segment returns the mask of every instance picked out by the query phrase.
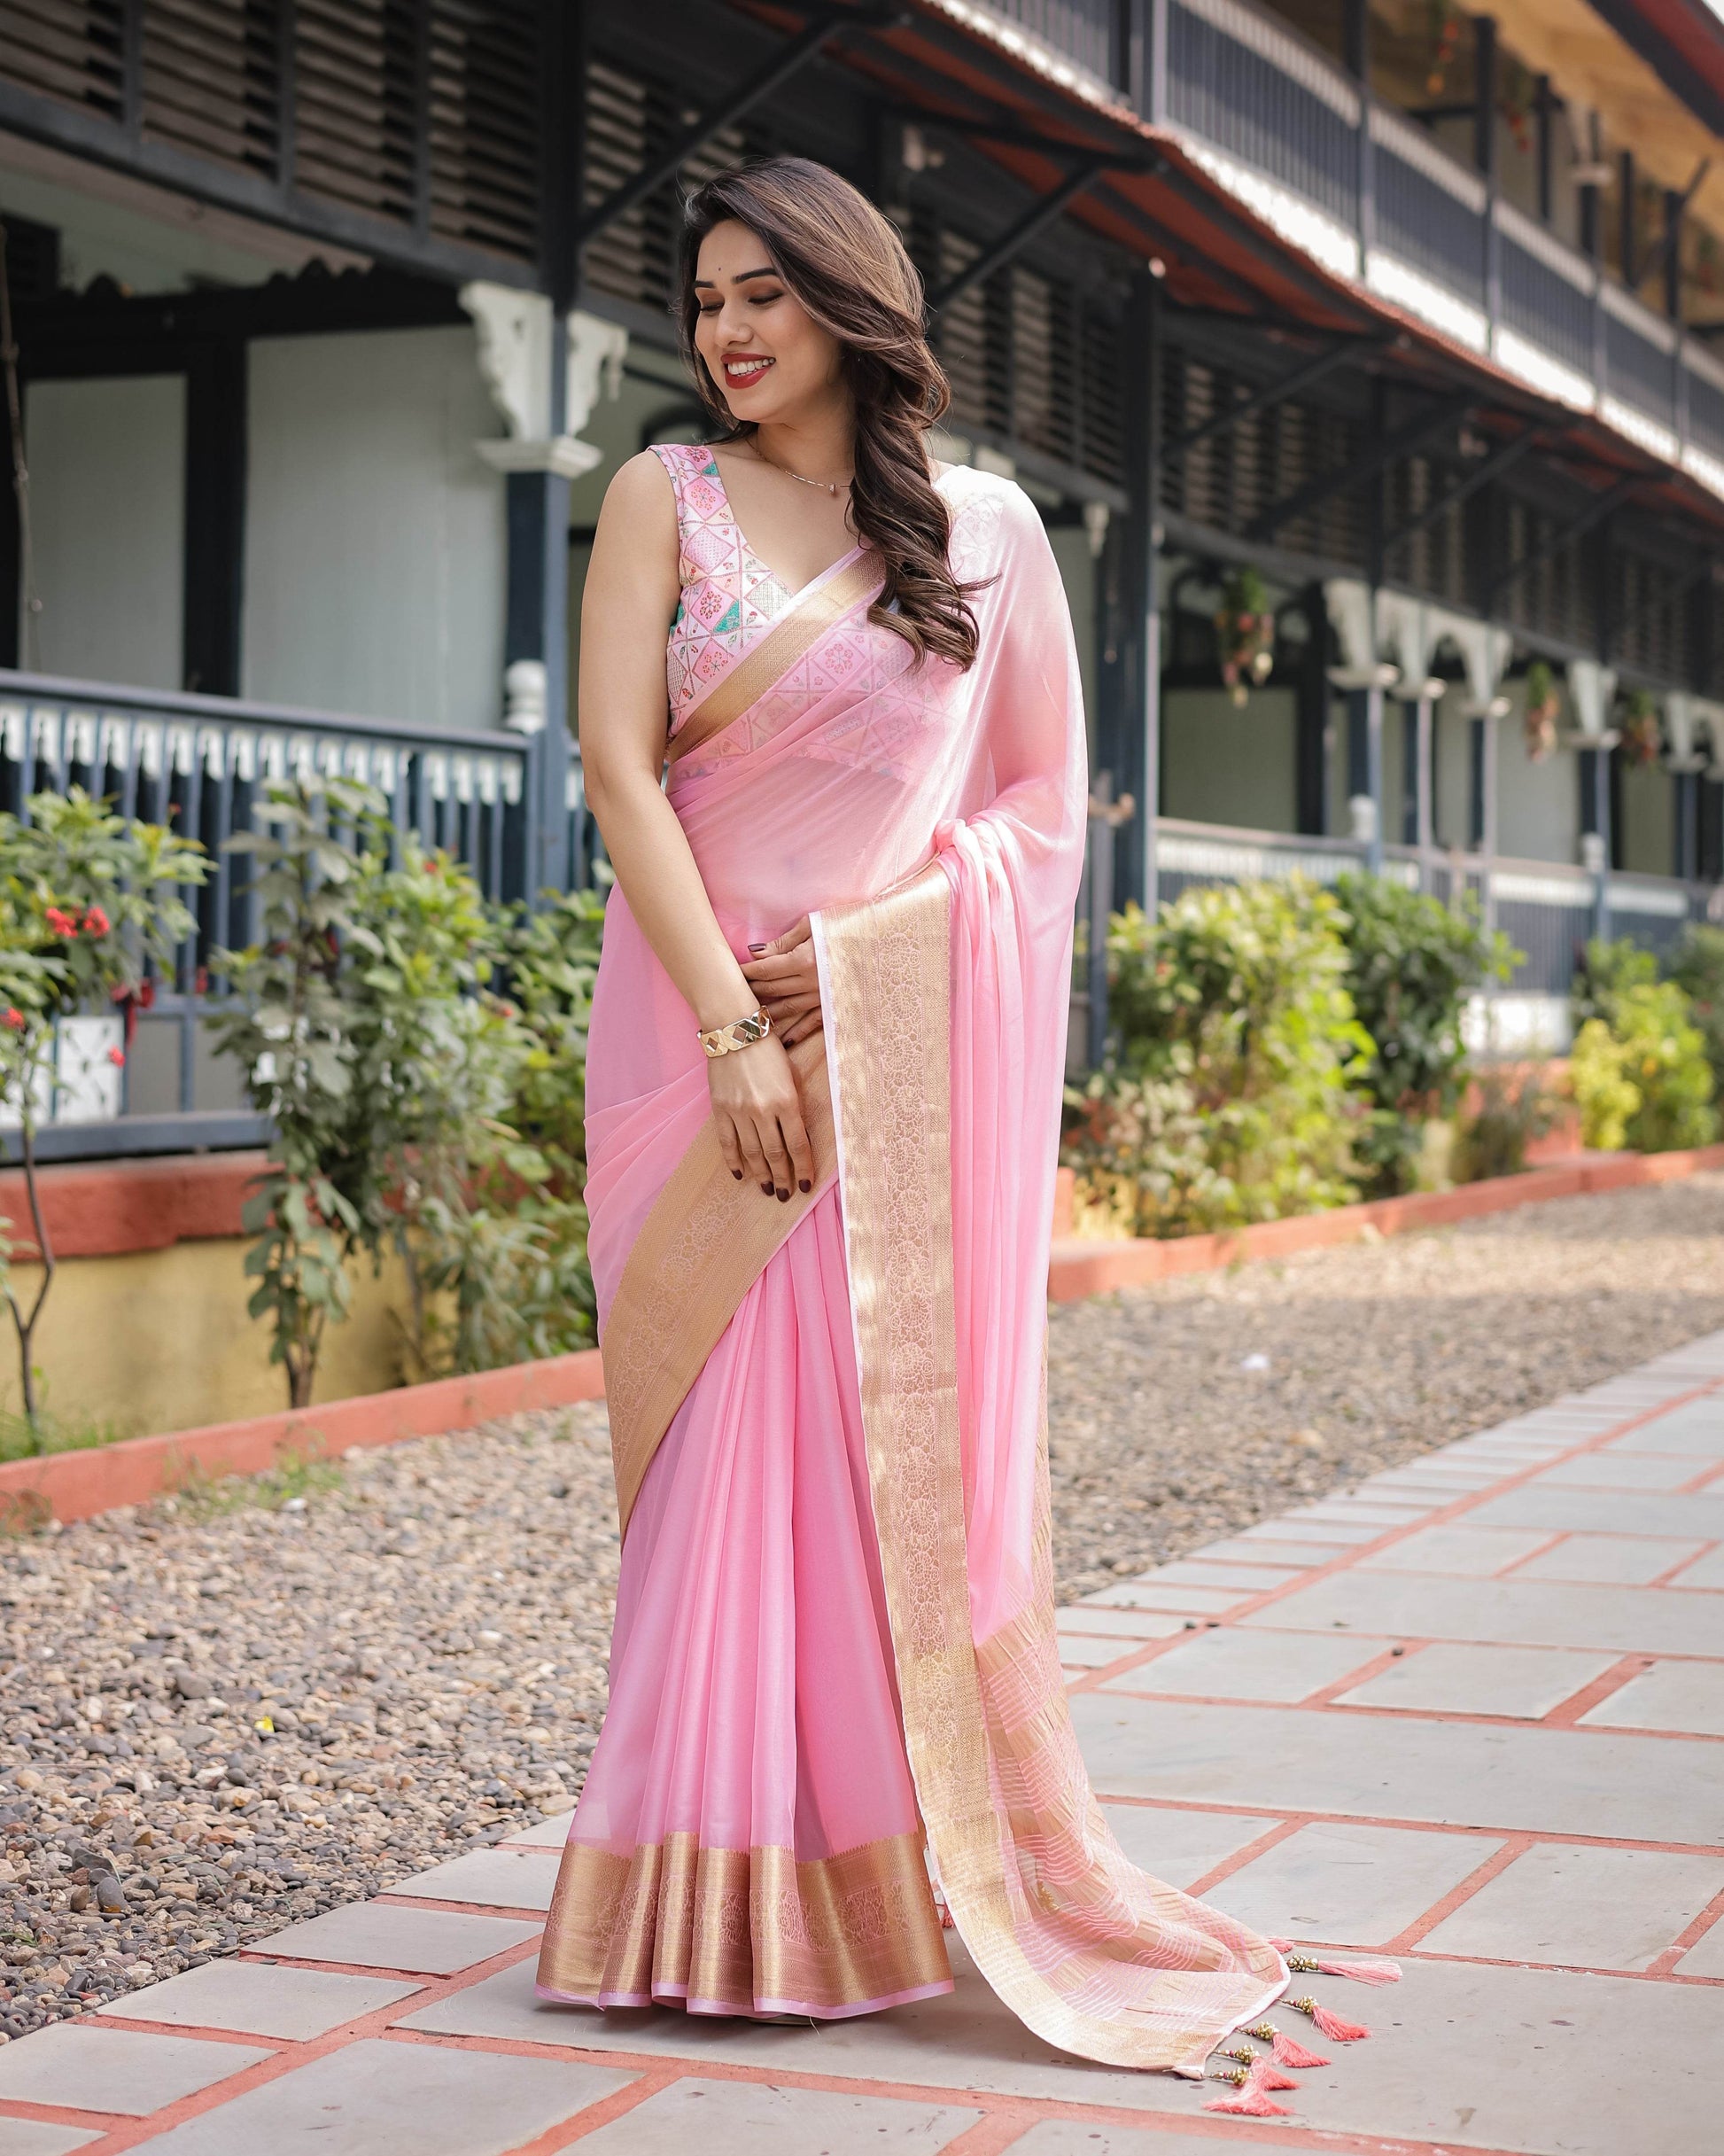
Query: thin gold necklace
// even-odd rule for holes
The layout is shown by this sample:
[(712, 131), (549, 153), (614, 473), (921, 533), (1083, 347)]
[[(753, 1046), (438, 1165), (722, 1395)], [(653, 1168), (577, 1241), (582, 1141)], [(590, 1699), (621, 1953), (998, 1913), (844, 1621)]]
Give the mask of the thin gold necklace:
[(832, 498), (837, 498), (842, 489), (848, 489), (853, 483), (853, 478), (836, 482), (809, 478), (780, 463), (765, 453), (755, 440), (749, 444), (761, 462), (801, 483), (825, 492)]

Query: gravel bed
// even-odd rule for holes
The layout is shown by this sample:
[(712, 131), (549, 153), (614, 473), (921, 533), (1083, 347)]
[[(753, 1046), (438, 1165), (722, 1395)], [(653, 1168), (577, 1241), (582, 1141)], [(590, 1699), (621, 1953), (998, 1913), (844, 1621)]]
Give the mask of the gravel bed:
[(0, 1545), (0, 2035), (12, 2036), (250, 1942), (342, 1902), (363, 1897), (573, 1801), (602, 1715), (617, 1550), (604, 1416), (594, 1407), (518, 1416), (470, 1434), (348, 1456), (340, 1467), (282, 1474)]
[(1463, 1226), (1192, 1276), (1054, 1308), (1051, 1317), (1049, 1382), (1056, 1566), (1062, 1599), (1092, 1591), (1516, 1413), (1620, 1372), (1724, 1324), (1724, 1175), (1712, 1173), (1670, 1185), (1534, 1205)]
[[(341, 1902), (366, 1896), (572, 1801), (602, 1716), (617, 1553), (603, 1411), (597, 1406), (516, 1417), (478, 1430), (231, 1484), (0, 1545), (0, 2041), (246, 1944)], [(1456, 1229), (1175, 1281), (1054, 1310), (1049, 1349), (1055, 1521), (1062, 1595), (1083, 1592), (1724, 1325), (1724, 1176), (1543, 1206)]]

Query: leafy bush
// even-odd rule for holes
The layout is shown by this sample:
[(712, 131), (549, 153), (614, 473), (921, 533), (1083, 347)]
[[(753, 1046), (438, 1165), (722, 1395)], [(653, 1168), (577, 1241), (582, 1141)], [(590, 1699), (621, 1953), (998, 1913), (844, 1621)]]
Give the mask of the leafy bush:
[(1619, 1000), (1630, 989), (1656, 986), (1659, 977), (1657, 956), (1627, 938), (1605, 943), (1593, 938), (1587, 945), (1570, 994), (1573, 1022), (1577, 1032), (1589, 1019), (1599, 1018), (1611, 1024)]
[(1706, 1057), (1714, 1075), (1714, 1098), (1724, 1094), (1724, 928), (1698, 924), (1689, 926), (1669, 968), (1669, 976), (1690, 998), (1692, 1020), (1705, 1037)]
[(1461, 1130), (1455, 1162), (1456, 1180), (1476, 1181), (1524, 1171), (1529, 1144), (1549, 1130), (1554, 1120), (1554, 1107), (1536, 1070), (1517, 1077), (1487, 1070), (1479, 1079), (1479, 1106)]
[(1347, 983), (1357, 1018), (1372, 1039), (1373, 1049), (1356, 1079), (1371, 1096), (1375, 1109), (1357, 1144), (1373, 1195), (1394, 1195), (1414, 1186), (1425, 1121), (1453, 1114), (1459, 1103), (1466, 1067), (1461, 1025), (1466, 998), (1489, 980), (1508, 980), (1520, 957), (1503, 934), (1486, 929), (1472, 902), (1458, 908), (1380, 876), (1346, 872), (1333, 887), (1342, 910), (1339, 925), (1350, 958)]
[(1611, 1016), (1588, 1019), (1580, 1030), (1571, 1057), (1571, 1078), (1580, 1109), (1584, 1140), (1591, 1147), (1657, 1152), (1706, 1145), (1716, 1136), (1719, 1120), (1711, 1104), (1715, 1086), (1702, 1033), (1691, 1022), (1689, 997), (1675, 983), (1633, 985), (1616, 999)]
[(1131, 1217), (1138, 1232), (1173, 1235), (1344, 1203), (1355, 1195), (1353, 1146), (1363, 1110), (1351, 1086), (1374, 1046), (1354, 1016), (1340, 907), (1330, 895), (1297, 880), (1191, 890), (1163, 907), (1153, 923), (1137, 906), (1113, 918), (1108, 935), (1110, 1051), (1105, 1068), (1069, 1097), (1064, 1157), (1115, 1218)]
[[(462, 864), (393, 831), (373, 790), (317, 775), (271, 786), (260, 813), (273, 831), (234, 842), (257, 855), (264, 941), (216, 958), (240, 1000), (218, 1024), (221, 1046), (240, 1062), (252, 1103), (276, 1125), (270, 1166), (251, 1201), (252, 1313), (273, 1321), (272, 1358), (285, 1366), (292, 1404), (308, 1404), (325, 1328), (350, 1311), (352, 1260), (395, 1248), (406, 1266), (412, 1312), (405, 1350), (412, 1375), (488, 1367), (592, 1343), (594, 1298), (586, 1262), (585, 1164), (580, 1138), (586, 1014), (601, 917), (595, 899), (555, 900), (540, 917), (492, 908)], [(509, 967), (519, 1001), (498, 992)]]
[[(120, 1008), (128, 1024), (151, 992), (154, 971), (171, 971), (175, 951), (195, 925), (179, 891), (204, 882), (209, 864), (198, 847), (160, 827), (120, 818), (102, 801), (74, 787), (64, 796), (43, 792), (29, 798), (26, 819), (0, 814), (0, 1094), (19, 1111), (23, 1168), (35, 1241), (27, 1247), (0, 1234), (0, 1287), (11, 1312), (18, 1344), (25, 1424), (36, 1451), (58, 1441), (44, 1416), (34, 1354), (35, 1335), (54, 1281), (57, 1263), (40, 1204), (35, 1142), (39, 1123), (52, 1097), (58, 1027), (74, 1015)], [(42, 1274), (27, 1311), (11, 1280), (11, 1262), (21, 1254), (40, 1263)], [(127, 1049), (115, 1046), (108, 1054), (122, 1065)]]

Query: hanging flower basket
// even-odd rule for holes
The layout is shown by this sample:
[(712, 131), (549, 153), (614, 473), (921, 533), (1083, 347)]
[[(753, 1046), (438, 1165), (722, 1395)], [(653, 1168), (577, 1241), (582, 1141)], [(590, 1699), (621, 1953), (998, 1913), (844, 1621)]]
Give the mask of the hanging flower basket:
[(1662, 733), (1657, 703), (1650, 691), (1638, 689), (1629, 692), (1620, 724), (1621, 743), (1627, 758), (1635, 766), (1645, 769), (1656, 763), (1662, 749)]
[(1236, 705), (1245, 706), (1250, 687), (1263, 685), (1273, 667), (1274, 620), (1262, 576), (1255, 569), (1246, 568), (1231, 571), (1223, 581), (1221, 605), (1215, 616), (1221, 675)]
[(1557, 747), (1560, 700), (1555, 677), (1549, 665), (1542, 660), (1534, 660), (1526, 675), (1525, 743), (1528, 759), (1537, 763), (1549, 756)]

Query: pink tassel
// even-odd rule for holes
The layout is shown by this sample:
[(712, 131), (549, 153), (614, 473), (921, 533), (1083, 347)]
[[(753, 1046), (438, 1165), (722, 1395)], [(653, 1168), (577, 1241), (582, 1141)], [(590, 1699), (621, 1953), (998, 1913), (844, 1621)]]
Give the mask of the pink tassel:
[(1329, 2059), (1309, 2050), (1292, 2037), (1265, 2024), (1248, 2032), (1271, 2043), (1273, 2058), (1282, 2066), (1291, 2068), (1310, 2068), (1324, 2066), (1331, 2063)]
[(1319, 2031), (1333, 2042), (1346, 2043), (1365, 2039), (1371, 2034), (1367, 2028), (1344, 2020), (1314, 2001), (1309, 2010), (1314, 2025)]
[(1270, 2090), (1294, 2090), (1300, 2085), (1298, 2082), (1281, 2072), (1268, 2059), (1258, 2060), (1255, 2069), (1260, 2088)]
[(1269, 1942), (1285, 1958), (1295, 1973), (1318, 1973), (1341, 1977), (1371, 1985), (1387, 1985), (1402, 1981), (1401, 1966), (1390, 1958), (1372, 1957), (1347, 1958), (1324, 1958), (1297, 1948), (1292, 1941), (1273, 1938)]
[(938, 1904), (941, 1925), (943, 1929), (956, 1929), (955, 1921), (948, 1907), (943, 1902)]
[(1209, 2099), (1203, 2106), (1207, 2111), (1250, 2117), (1293, 2116), (1291, 2107), (1277, 2104), (1265, 2093), (1262, 2074), (1265, 2067), (1261, 2060), (1246, 2075), (1238, 2094), (1230, 2098)]

